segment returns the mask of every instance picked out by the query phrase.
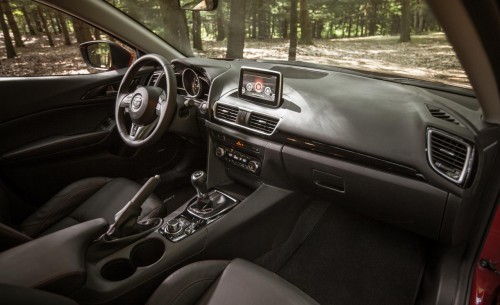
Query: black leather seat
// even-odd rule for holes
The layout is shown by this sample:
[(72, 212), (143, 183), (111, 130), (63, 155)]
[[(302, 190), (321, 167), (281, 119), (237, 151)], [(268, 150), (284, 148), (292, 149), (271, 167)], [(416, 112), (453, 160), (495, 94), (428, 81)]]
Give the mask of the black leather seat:
[(295, 305), (318, 304), (309, 296), (288, 282), (271, 272), (247, 261), (240, 259), (229, 261), (202, 261), (185, 266), (172, 274), (161, 284), (150, 298), (147, 305), (224, 305), (252, 305), (256, 304), (263, 305), (276, 305), (280, 304)]
[[(293, 305), (319, 305), (312, 298), (291, 284), (287, 282), (275, 274), (242, 259), (236, 259), (231, 261), (202, 261), (185, 266), (172, 274), (159, 286), (147, 302), (146, 305), (225, 305), (278, 305), (282, 304)], [(33, 289), (16, 287), (0, 284), (0, 293), (2, 297), (2, 301), (13, 305), (28, 304), (75, 305), (73, 301), (63, 297)]]
[[(1, 243), (0, 250), (4, 250), (35, 238), (93, 219), (104, 218), (111, 224), (114, 220), (114, 216), (136, 193), (140, 188), (139, 184), (123, 178), (112, 179), (103, 177), (95, 177), (81, 180), (71, 184), (63, 189), (26, 219), (19, 227), (15, 229), (4, 224), (0, 224), (0, 237)], [(140, 218), (154, 217), (162, 214), (162, 203), (156, 196), (150, 196), (142, 206), (143, 210)]]

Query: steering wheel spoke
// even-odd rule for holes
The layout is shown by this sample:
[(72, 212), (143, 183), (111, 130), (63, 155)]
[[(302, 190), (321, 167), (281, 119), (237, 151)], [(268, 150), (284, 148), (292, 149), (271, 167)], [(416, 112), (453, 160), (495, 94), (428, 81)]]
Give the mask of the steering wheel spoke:
[(120, 108), (124, 108), (128, 109), (130, 107), (133, 96), (133, 94), (123, 94), (117, 98), (120, 102), (119, 101), (119, 106)]
[(155, 128), (158, 122), (157, 118), (154, 122), (148, 125), (140, 125), (133, 123), (131, 125), (130, 131), (129, 136), (130, 134), (130, 139), (134, 141), (139, 141), (144, 139), (148, 137)]

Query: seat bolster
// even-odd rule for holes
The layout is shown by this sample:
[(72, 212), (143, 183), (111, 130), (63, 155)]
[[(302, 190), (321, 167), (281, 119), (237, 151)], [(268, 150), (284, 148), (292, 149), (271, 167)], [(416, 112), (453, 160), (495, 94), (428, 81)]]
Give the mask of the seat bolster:
[(186, 266), (178, 270), (169, 276), (156, 290), (147, 303), (147, 305), (193, 305), (217, 279), (229, 263), (229, 261), (213, 260), (209, 261), (197, 262)]
[(34, 304), (41, 305), (77, 305), (76, 302), (68, 298), (44, 291), (35, 289), (16, 286), (5, 284), (0, 284), (0, 294), (2, 297), (2, 303), (12, 305), (30, 305)]
[(64, 188), (46, 203), (31, 215), (21, 224), (20, 229), (21, 232), (33, 238), (37, 238), (40, 234), (77, 208), (79, 205), (90, 197), (111, 180), (110, 178), (102, 177), (94, 177), (77, 181)]
[(32, 240), (30, 237), (4, 224), (0, 223), (0, 240), (2, 241), (0, 244), (0, 252), (5, 250), (19, 245), (29, 241)]
[(242, 305), (252, 305), (256, 304), (263, 305), (275, 305), (279, 304), (296, 305), (319, 305), (309, 296), (290, 283), (281, 278), (276, 274), (249, 262), (241, 259), (236, 259), (231, 261), (215, 284), (210, 288), (196, 304), (203, 305), (231, 305), (235, 304)]

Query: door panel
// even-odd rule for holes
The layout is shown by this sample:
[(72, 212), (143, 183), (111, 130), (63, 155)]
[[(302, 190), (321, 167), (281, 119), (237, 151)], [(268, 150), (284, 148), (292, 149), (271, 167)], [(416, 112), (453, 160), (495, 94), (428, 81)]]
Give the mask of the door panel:
[[(27, 202), (38, 205), (43, 203), (61, 188), (76, 180), (92, 176), (125, 177), (137, 179), (163, 171), (174, 165), (177, 157), (182, 154), (183, 140), (173, 135), (167, 135), (156, 145), (143, 149), (133, 149), (125, 145), (117, 133), (114, 122), (115, 92), (125, 71), (112, 71), (93, 75), (19, 78), (0, 78), (0, 136), (2, 140), (0, 147), (0, 178), (10, 190)], [(145, 70), (140, 73), (137, 80), (143, 82), (151, 70)]]

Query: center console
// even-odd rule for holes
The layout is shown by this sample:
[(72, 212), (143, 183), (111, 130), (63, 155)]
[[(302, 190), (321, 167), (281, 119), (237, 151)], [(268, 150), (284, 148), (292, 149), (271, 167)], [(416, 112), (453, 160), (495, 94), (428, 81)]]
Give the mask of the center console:
[(218, 190), (207, 191), (206, 178), (206, 173), (202, 171), (197, 171), (191, 175), (191, 181), (197, 192), (197, 196), (192, 199), (188, 202), (187, 207), (181, 214), (169, 220), (159, 229), (159, 233), (172, 242), (177, 242), (196, 232), (221, 217), (240, 202), (240, 201)]

